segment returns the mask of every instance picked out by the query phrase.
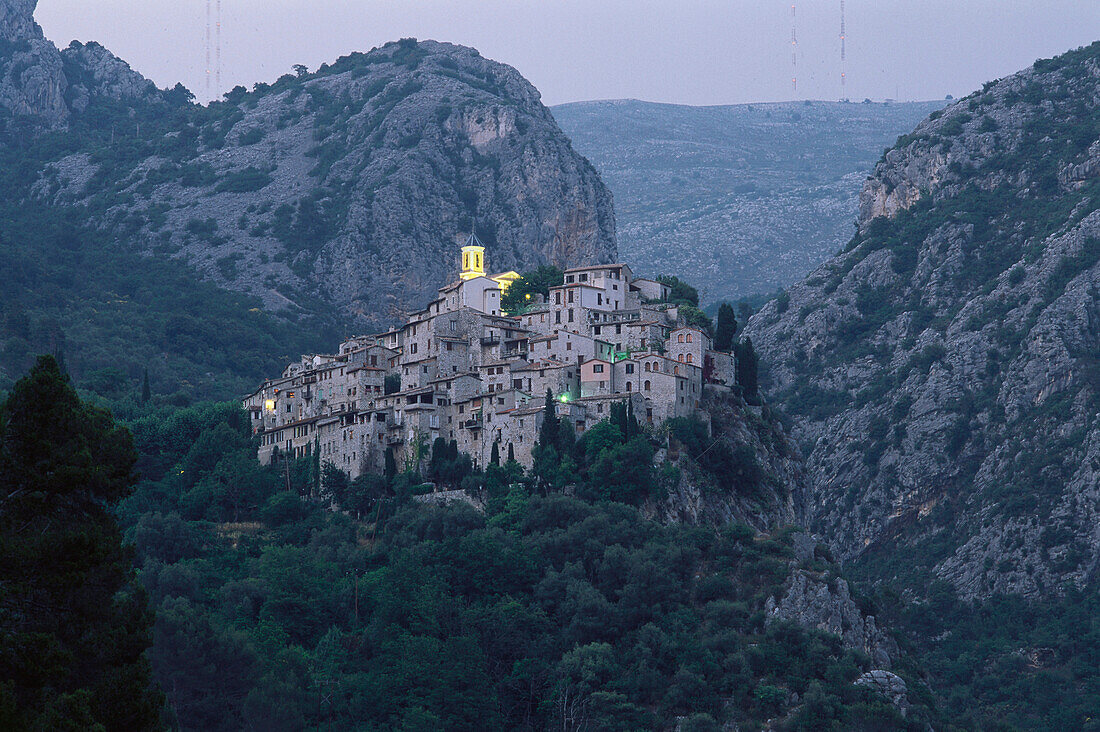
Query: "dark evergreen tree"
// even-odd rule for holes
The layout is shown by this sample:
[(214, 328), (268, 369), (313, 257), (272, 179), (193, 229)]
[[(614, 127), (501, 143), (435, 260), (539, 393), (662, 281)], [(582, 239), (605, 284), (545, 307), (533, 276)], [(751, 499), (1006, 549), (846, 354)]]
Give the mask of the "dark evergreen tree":
[(759, 403), (758, 379), (758, 359), (750, 338), (746, 338), (738, 343), (736, 350), (736, 357), (737, 361), (736, 368), (737, 382), (741, 389), (746, 402), (753, 404)]
[(385, 462), (384, 475), (387, 485), (392, 486), (397, 474), (397, 466), (395, 457), (392, 448), (387, 448), (385, 452)]
[(82, 403), (54, 357), (45, 355), (14, 388), (0, 410), (0, 680), (0, 729), (83, 729), (136, 730), (160, 728), (161, 693), (150, 682), (150, 666), (144, 654), (150, 643), (151, 617), (144, 592), (136, 582), (131, 549), (123, 547), (122, 536), (108, 508), (133, 491), (136, 454), (129, 431), (115, 423), (109, 413)]
[(492, 445), (491, 455), (490, 460), (490, 464), (494, 466), (499, 466), (500, 464), (499, 441), (494, 441)]
[(733, 307), (728, 303), (722, 303), (718, 309), (716, 332), (714, 344), (714, 348), (719, 351), (726, 352), (730, 351), (733, 346), (733, 340), (738, 328), (738, 324), (736, 318)]
[(325, 499), (337, 502), (341, 507), (345, 507), (349, 497), (350, 480), (349, 475), (330, 462), (325, 462), (321, 471), (321, 494)]
[(543, 420), (540, 430), (538, 444), (541, 447), (552, 447), (557, 445), (559, 424), (556, 412), (556, 404), (550, 389), (548, 388), (546, 392)]
[(448, 452), (448, 444), (445, 438), (438, 437), (433, 441), (429, 466), (429, 477), (434, 480), (440, 480), (446, 472), (445, 467), (449, 461)]
[(144, 368), (143, 381), (141, 395), (141, 403), (145, 404), (150, 400), (151, 396), (148, 368)]
[(512, 442), (509, 442), (508, 447), (508, 456), (507, 458), (508, 462), (515, 462), (514, 450), (514, 446)]

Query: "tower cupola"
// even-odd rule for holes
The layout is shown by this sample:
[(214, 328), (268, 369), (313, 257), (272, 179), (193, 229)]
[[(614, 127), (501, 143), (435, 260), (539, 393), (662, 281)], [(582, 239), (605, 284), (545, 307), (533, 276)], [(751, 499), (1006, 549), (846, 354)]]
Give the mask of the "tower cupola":
[(486, 276), (485, 264), (484, 247), (475, 234), (471, 234), (466, 243), (462, 248), (462, 254), (460, 278), (466, 280)]

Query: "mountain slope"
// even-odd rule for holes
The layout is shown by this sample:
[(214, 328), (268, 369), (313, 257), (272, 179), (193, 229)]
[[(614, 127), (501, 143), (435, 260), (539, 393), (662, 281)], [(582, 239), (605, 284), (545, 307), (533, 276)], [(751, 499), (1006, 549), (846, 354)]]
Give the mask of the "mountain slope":
[(63, 349), (73, 375), (99, 374), (116, 393), (135, 387), (148, 363), (155, 390), (225, 398), (274, 370), (292, 353), (315, 351), (344, 333), (387, 326), (403, 311), (421, 306), (454, 274), (456, 243), (475, 230), (486, 245), (493, 269), (526, 269), (538, 264), (608, 261), (616, 257), (613, 200), (587, 161), (573, 151), (534, 88), (512, 68), (481, 58), (474, 49), (408, 39), (248, 91), (238, 87), (221, 103), (198, 108), (184, 87), (161, 91), (95, 42), (54, 48), (33, 20), (33, 0), (0, 0), (0, 257), (11, 275), (0, 293), (0, 389), (28, 367), (31, 353)]
[(862, 104), (819, 102), (696, 107), (625, 100), (575, 103), (553, 107), (553, 114), (579, 151), (591, 160), (615, 195), (620, 247), (624, 257), (645, 271), (687, 274), (709, 301), (772, 291), (795, 282), (839, 250), (851, 234), (851, 220), (856, 211), (860, 186), (883, 148), (945, 102)]
[(1100, 556), (1100, 370), (1100, 43), (1005, 78), (931, 116), (883, 157), (861, 193), (859, 231), (846, 250), (765, 307), (745, 329), (769, 366), (773, 395), (795, 418), (813, 482), (813, 525), (845, 559), (870, 563), (874, 578), (905, 577), (913, 588), (935, 576), (947, 580), (966, 599), (1003, 591), (1033, 598), (1054, 595), (1064, 583), (1082, 588), (1094, 577)]
[(133, 222), (135, 246), (183, 258), (220, 285), (261, 297), (269, 308), (326, 311), (360, 328), (384, 326), (403, 311), (420, 306), (454, 274), (456, 244), (475, 230), (487, 247), (490, 264), (497, 269), (523, 269), (550, 262), (560, 265), (613, 260), (616, 253), (612, 199), (589, 164), (572, 150), (533, 87), (512, 68), (484, 59), (474, 49), (408, 38), (365, 54), (353, 54), (316, 73), (282, 77), (275, 85), (233, 90), (224, 101), (194, 112), (171, 146), (158, 147), (112, 172), (108, 193), (88, 185), (102, 169), (79, 152), (49, 165), (38, 187), (50, 205), (93, 205), (99, 226), (116, 230)]

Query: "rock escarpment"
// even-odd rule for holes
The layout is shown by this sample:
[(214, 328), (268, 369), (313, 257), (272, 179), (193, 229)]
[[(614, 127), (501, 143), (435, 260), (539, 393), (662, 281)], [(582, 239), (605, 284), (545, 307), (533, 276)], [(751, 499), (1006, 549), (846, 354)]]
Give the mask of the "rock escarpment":
[[(770, 531), (786, 526), (803, 524), (806, 520), (807, 478), (803, 459), (781, 422), (769, 409), (747, 405), (740, 397), (707, 389), (701, 406), (710, 430), (710, 437), (699, 452), (707, 453), (697, 461), (685, 445), (661, 455), (664, 466), (675, 478), (664, 499), (647, 504), (646, 513), (664, 522), (717, 526), (740, 522), (761, 531)], [(710, 460), (718, 454), (730, 455), (730, 459), (723, 461)]]
[[(489, 264), (495, 271), (522, 270), (549, 262), (561, 266), (614, 261), (616, 254), (613, 200), (590, 164), (573, 150), (534, 87), (512, 68), (483, 58), (474, 49), (408, 38), (364, 54), (353, 54), (311, 74), (303, 70), (249, 92), (239, 87), (206, 109), (187, 104), (187, 90), (160, 92), (97, 44), (76, 44), (59, 53), (37, 31), (37, 40), (25, 41), (40, 58), (0, 92), (5, 107), (59, 127), (74, 123), (98, 97), (128, 101), (130, 114), (116, 115), (111, 134), (127, 138), (119, 158), (93, 161), (82, 150), (46, 163), (34, 194), (54, 207), (85, 207), (98, 227), (116, 232), (131, 246), (154, 255), (179, 257), (225, 288), (260, 296), (269, 309), (326, 316), (359, 329), (387, 325), (406, 311), (423, 306), (455, 273), (457, 244), (474, 231), (486, 245)], [(161, 108), (147, 115), (136, 100), (152, 98)]]
[(38, 0), (0, 0), (0, 110), (8, 117), (50, 129), (67, 127), (74, 113), (83, 113), (94, 98), (122, 101), (132, 104), (160, 102), (159, 94), (154, 85), (100, 45), (75, 43), (61, 51), (46, 38), (32, 16)]
[(1100, 44), (1093, 44), (989, 85), (923, 122), (886, 154), (863, 189), (858, 233), (845, 251), (763, 309), (745, 329), (770, 369), (771, 394), (796, 418), (796, 434), (807, 456), (812, 486), (811, 525), (844, 558), (868, 562), (877, 577), (943, 578), (967, 598), (1003, 591), (1038, 598), (1068, 583), (1081, 587), (1095, 575), (1100, 557), (1100, 359)]

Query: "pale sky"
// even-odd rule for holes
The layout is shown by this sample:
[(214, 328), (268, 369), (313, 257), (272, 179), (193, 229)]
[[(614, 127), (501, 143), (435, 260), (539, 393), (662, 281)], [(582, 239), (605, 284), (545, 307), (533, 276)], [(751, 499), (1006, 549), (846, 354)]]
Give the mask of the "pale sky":
[[(1100, 39), (1100, 0), (846, 0), (846, 85), (841, 88), (840, 0), (795, 0), (796, 61), (793, 65), (791, 0), (276, 0), (221, 0), (221, 89), (206, 71), (207, 0), (40, 0), (36, 16), (48, 37), (62, 48), (74, 39), (99, 41), (163, 88), (181, 81), (203, 101), (238, 84), (272, 81), (300, 62), (313, 69), (351, 51), (363, 51), (401, 37), (442, 40), (478, 48), (483, 55), (514, 66), (541, 91), (546, 104), (595, 99), (627, 98), (700, 105), (800, 99), (941, 99), (946, 95), (963, 96), (988, 80), (1008, 75), (1035, 61)], [(210, 0), (215, 28), (218, 0)]]

